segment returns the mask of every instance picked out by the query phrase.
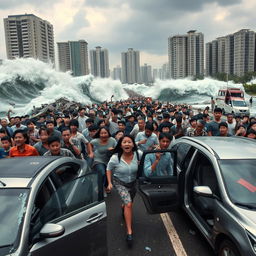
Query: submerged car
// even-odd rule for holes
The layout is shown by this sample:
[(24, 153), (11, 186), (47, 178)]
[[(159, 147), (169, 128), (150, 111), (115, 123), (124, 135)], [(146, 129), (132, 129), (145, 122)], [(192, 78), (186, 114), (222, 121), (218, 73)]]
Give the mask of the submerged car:
[(102, 188), (102, 182), (96, 172), (91, 172), (85, 162), (66, 157), (23, 157), (24, 158), (1, 159), (0, 165), (0, 256), (9, 255), (13, 255), (21, 256), (25, 255), (38, 256), (53, 255), (57, 256), (86, 255), (107, 255), (106, 226), (106, 208)]
[(144, 152), (141, 162), (139, 173), (139, 190), (147, 209), (149, 213), (160, 213), (174, 211), (181, 206), (186, 212), (219, 256), (256, 256), (256, 144), (255, 140), (239, 137), (183, 137), (175, 142), (171, 150), (157, 150), (163, 154), (169, 153), (169, 162), (173, 170), (171, 175), (161, 169), (161, 175), (157, 175), (152, 170), (152, 176), (148, 170), (148, 154), (155, 154), (157, 151), (152, 151)]

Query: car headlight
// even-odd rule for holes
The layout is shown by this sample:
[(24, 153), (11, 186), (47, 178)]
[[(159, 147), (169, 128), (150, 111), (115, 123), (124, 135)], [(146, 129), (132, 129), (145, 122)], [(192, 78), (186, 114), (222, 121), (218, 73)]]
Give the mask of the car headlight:
[(251, 244), (254, 251), (255, 253), (256, 251), (256, 236), (251, 233), (247, 230), (246, 231), (246, 232)]

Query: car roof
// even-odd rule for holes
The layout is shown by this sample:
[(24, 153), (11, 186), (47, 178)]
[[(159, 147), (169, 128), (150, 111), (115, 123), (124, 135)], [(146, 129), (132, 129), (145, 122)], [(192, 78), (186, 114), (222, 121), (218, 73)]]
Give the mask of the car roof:
[(209, 136), (202, 136), (198, 137), (183, 137), (182, 140), (192, 141), (199, 144), (215, 154), (217, 158), (222, 159), (256, 159), (256, 142), (252, 139), (236, 136), (229, 137)]
[(18, 157), (5, 159), (1, 159), (0, 162), (0, 178), (33, 178), (46, 166), (60, 157), (47, 157), (41, 156), (39, 157)]

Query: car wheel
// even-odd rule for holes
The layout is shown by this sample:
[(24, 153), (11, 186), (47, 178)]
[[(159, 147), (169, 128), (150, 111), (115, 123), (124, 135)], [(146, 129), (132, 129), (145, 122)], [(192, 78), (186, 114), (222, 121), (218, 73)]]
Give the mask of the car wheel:
[(241, 255), (238, 250), (236, 246), (229, 240), (224, 240), (221, 244), (218, 251), (218, 256), (241, 256)]

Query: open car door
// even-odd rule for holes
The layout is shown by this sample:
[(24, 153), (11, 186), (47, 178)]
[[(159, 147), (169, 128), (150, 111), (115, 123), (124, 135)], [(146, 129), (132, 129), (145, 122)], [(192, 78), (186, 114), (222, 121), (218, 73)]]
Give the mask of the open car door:
[(144, 152), (140, 162), (138, 174), (139, 186), (139, 192), (143, 200), (147, 210), (151, 214), (168, 212), (177, 210), (179, 205), (178, 190), (178, 180), (176, 166), (176, 152), (169, 150), (155, 150), (151, 151), (146, 151)]

